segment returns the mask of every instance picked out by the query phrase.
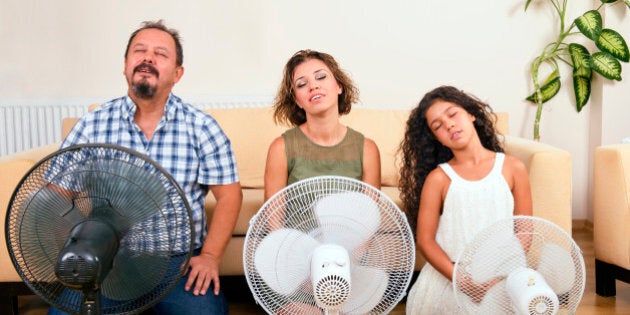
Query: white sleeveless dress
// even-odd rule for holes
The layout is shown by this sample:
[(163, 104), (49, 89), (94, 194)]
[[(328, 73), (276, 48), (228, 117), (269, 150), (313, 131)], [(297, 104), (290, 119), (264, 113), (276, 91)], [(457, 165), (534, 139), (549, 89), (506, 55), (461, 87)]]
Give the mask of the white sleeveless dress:
[[(451, 180), (445, 200), (436, 235), (436, 241), (454, 262), (467, 243), (471, 241), (478, 232), (496, 221), (513, 215), (514, 203), (513, 196), (507, 183), (502, 175), (502, 168), (505, 155), (497, 152), (493, 168), (483, 179), (476, 181), (469, 181), (462, 178), (446, 163), (439, 165)], [(451, 282), (427, 262), (423, 267), (416, 281), (413, 285), (408, 295), (406, 305), (406, 314), (456, 314), (461, 313), (456, 303)]]

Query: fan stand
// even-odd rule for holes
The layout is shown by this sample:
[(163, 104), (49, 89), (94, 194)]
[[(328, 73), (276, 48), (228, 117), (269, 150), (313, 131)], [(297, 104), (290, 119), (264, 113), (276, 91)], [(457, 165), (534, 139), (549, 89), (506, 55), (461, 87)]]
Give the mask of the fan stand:
[(81, 315), (101, 315), (100, 290), (96, 289), (97, 290), (87, 290), (83, 291), (83, 299), (80, 311)]

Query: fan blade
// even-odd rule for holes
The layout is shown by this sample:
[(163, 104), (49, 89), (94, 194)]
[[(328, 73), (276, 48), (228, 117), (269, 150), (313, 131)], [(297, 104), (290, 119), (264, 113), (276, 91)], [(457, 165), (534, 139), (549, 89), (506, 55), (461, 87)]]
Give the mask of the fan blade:
[(474, 310), (474, 313), (479, 314), (511, 314), (512, 308), (509, 296), (505, 287), (505, 281), (501, 281), (488, 289), (478, 304), (469, 299), (467, 300), (464, 309)]
[(351, 288), (348, 300), (341, 310), (345, 313), (352, 314), (363, 314), (368, 313), (381, 302), (388, 287), (388, 275), (384, 270), (358, 265), (353, 268), (351, 275)]
[(378, 204), (368, 195), (358, 192), (347, 192), (328, 195), (319, 200), (314, 208), (316, 216), (320, 224), (322, 243), (335, 243), (342, 246), (351, 251), (361, 244), (369, 239), (377, 230), (380, 224), (380, 210)]
[[(171, 258), (168, 252), (159, 252), (143, 251), (135, 252), (127, 247), (120, 248), (115, 257), (112, 268), (102, 284), (102, 293), (110, 299), (121, 301), (133, 300), (145, 295), (158, 286), (163, 279), (168, 275), (173, 274), (182, 273), (181, 264), (170, 262)], [(169, 271), (169, 263), (172, 265)], [(174, 257), (172, 261), (177, 261)]]
[(124, 232), (131, 226), (147, 219), (165, 209), (167, 192), (165, 187), (157, 175), (149, 172), (125, 161), (113, 160), (98, 160), (91, 163), (86, 163), (71, 175), (79, 177), (93, 203), (93, 210), (101, 208), (101, 212), (93, 212), (92, 215), (98, 215), (110, 221), (112, 225)]
[(541, 258), (537, 270), (556, 294), (561, 295), (571, 290), (576, 280), (576, 270), (574, 262), (569, 252), (557, 244), (549, 243), (550, 244), (545, 244), (541, 251)]
[(511, 233), (504, 236), (498, 234), (487, 240), (480, 246), (473, 256), (470, 268), (470, 274), (475, 281), (479, 283), (487, 282), (497, 277), (505, 277), (515, 268), (527, 266), (526, 256), (519, 239)]
[(309, 278), (310, 274), (310, 267), (311, 253), (320, 243), (315, 239), (300, 231), (292, 229), (281, 229), (272, 232), (263, 239), (257, 248), (255, 253), (254, 262), (256, 269), (267, 285), (276, 292), (287, 295), (293, 292), (299, 287), (301, 283)]

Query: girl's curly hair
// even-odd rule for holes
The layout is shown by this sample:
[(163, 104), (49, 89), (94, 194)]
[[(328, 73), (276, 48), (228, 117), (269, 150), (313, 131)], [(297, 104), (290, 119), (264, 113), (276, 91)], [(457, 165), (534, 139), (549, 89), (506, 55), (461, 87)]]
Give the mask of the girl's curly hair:
[(274, 101), (274, 121), (277, 123), (294, 126), (300, 125), (306, 121), (306, 114), (304, 110), (297, 106), (294, 91), (293, 80), (294, 70), (301, 64), (310, 59), (317, 59), (323, 62), (330, 70), (336, 81), (342, 88), (342, 92), (338, 97), (338, 110), (340, 115), (348, 114), (351, 110), (352, 104), (357, 102), (359, 98), (359, 91), (350, 78), (340, 67), (333, 57), (327, 53), (311, 50), (300, 50), (293, 55), (286, 63), (283, 73), (283, 78)]
[(439, 100), (454, 103), (460, 106), (467, 112), (476, 118), (473, 123), (482, 144), (485, 148), (497, 152), (504, 152), (503, 148), (495, 129), (496, 116), (490, 106), (472, 95), (466, 93), (452, 86), (441, 86), (427, 93), (411, 113), (407, 121), (405, 134), (398, 151), (402, 154), (402, 166), (400, 170), (400, 180), (399, 185), (400, 195), (403, 205), (403, 211), (407, 214), (410, 225), (415, 234), (421, 192), (427, 175), (440, 164), (449, 161), (453, 156), (452, 151), (437, 140), (426, 121), (426, 110)]

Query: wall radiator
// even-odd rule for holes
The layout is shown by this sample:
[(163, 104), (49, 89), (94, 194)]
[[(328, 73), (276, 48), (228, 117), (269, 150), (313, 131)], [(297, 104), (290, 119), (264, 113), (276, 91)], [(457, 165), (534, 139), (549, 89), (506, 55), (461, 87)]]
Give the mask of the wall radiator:
[[(17, 103), (13, 105), (9, 104), (0, 104), (0, 156), (2, 156), (61, 141), (61, 120), (66, 117), (79, 117), (87, 113), (89, 105), (96, 102), (92, 99), (88, 100), (79, 100), (73, 99), (69, 101), (60, 100), (53, 102), (66, 105), (57, 105), (45, 104), (39, 105)], [(267, 96), (257, 97), (202, 97), (183, 99), (200, 109), (211, 108), (263, 107), (271, 105), (272, 98)], [(37, 103), (30, 100), (29, 103)], [(50, 103), (49, 100), (43, 103)]]
[(61, 122), (64, 117), (78, 117), (87, 112), (88, 105), (0, 105), (0, 156), (6, 155), (17, 152), (56, 142), (61, 140)]

